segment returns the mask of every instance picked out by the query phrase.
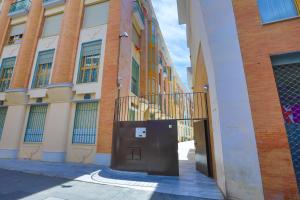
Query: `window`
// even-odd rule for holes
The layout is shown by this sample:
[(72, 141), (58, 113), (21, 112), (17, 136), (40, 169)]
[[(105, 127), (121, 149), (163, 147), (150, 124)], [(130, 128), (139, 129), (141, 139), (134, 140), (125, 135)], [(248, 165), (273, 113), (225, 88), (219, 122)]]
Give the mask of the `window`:
[[(85, 7), (85, 11), (83, 23), (83, 28), (89, 28), (102, 25), (105, 24), (107, 24), (108, 20), (108, 16), (109, 4), (108, 2), (103, 2), (105, 3), (101, 3), (88, 6)], [(95, 20), (96, 19), (98, 20)]]
[(39, 55), (38, 55), (36, 67), (33, 79), (32, 88), (42, 88), (47, 86), (48, 85), (51, 72), (51, 70), (54, 54), (54, 50), (49, 50), (47, 51), (39, 52)]
[(95, 144), (96, 139), (97, 117), (98, 103), (94, 102), (90, 102), (88, 103), (79, 103), (76, 105), (76, 109), (74, 123), (73, 134), (72, 143), (75, 144)]
[(3, 3), (3, 2), (4, 1), (0, 0), (0, 14), (2, 9)]
[(11, 79), (13, 74), (13, 70), (15, 65), (16, 59), (16, 57), (10, 57), (12, 58), (7, 58), (3, 59), (1, 67), (0, 76), (0, 92), (2, 92), (9, 88)]
[(77, 81), (77, 83), (97, 82), (100, 60), (101, 47), (102, 41), (101, 40), (88, 43), (82, 44), (81, 56), (80, 63), (79, 71)]
[(258, 5), (260, 12), (261, 18), (263, 23), (268, 23), (281, 20), (299, 16), (299, 7), (298, 0), (258, 0)]
[(43, 141), (43, 137), (45, 121), (47, 112), (47, 105), (32, 105), (30, 109), (27, 125), (25, 133), (24, 142), (27, 143), (40, 143)]
[(59, 35), (61, 27), (62, 17), (63, 19), (63, 14), (58, 14), (60, 15), (57, 15), (46, 17), (44, 25), (42, 37), (44, 38), (47, 37)]
[(0, 141), (1, 139), (3, 130), (5, 122), (7, 110), (7, 107), (0, 107)]
[(9, 36), (8, 45), (16, 44), (20, 44), (22, 42), (23, 36), (25, 29), (25, 24), (18, 24), (20, 25), (15, 25), (11, 27), (10, 35)]
[(139, 86), (140, 72), (140, 68), (138, 64), (133, 57), (132, 62), (132, 70), (131, 87), (131, 92), (138, 96), (139, 94)]
[(138, 32), (134, 26), (133, 25), (132, 32), (132, 41), (134, 44), (136, 48), (140, 48), (141, 47), (140, 43), (141, 45), (140, 36)]

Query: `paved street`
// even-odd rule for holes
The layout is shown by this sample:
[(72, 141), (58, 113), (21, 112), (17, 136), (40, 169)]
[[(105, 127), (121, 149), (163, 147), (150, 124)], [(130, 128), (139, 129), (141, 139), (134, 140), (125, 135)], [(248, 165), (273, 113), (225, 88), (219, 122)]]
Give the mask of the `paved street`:
[(14, 171), (4, 170), (0, 170), (0, 200), (7, 200), (24, 199), (29, 200), (60, 200), (64, 199), (73, 200), (111, 200), (178, 200), (200, 200), (201, 198), (182, 196), (178, 196), (169, 194), (157, 193), (148, 191), (136, 190), (128, 188), (105, 185), (89, 183), (78, 181), (69, 181), (66, 179), (28, 174)]

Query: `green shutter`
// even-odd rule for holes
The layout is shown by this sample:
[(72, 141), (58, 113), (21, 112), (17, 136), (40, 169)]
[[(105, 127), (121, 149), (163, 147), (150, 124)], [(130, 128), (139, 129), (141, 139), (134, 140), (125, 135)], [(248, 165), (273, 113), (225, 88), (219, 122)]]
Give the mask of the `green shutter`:
[(136, 59), (132, 59), (132, 74), (131, 85), (131, 89), (132, 93), (136, 94), (135, 95), (139, 96), (139, 92), (140, 72), (140, 67), (136, 61), (134, 60)]

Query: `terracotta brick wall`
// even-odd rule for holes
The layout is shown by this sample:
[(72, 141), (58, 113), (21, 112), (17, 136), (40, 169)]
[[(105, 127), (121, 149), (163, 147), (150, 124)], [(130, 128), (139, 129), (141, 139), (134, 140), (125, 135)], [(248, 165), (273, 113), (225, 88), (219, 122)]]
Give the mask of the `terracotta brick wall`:
[(12, 79), (11, 88), (27, 88), (30, 78), (31, 71), (38, 41), (40, 35), (43, 22), (44, 9), (43, 8), (42, 1), (33, 0), (26, 25), (25, 34), (21, 46), (19, 54), (17, 58), (16, 65), (14, 71), (14, 75)]
[(9, 13), (10, 6), (13, 1), (14, 0), (7, 0), (3, 2), (3, 5), (2, 10), (0, 16), (0, 49), (0, 56), (2, 53), (2, 51), (5, 45), (6, 45), (6, 41), (9, 27), (10, 19), (8, 16), (8, 11)]
[(109, 10), (109, 18), (104, 63), (102, 86), (102, 95), (100, 104), (99, 133), (97, 145), (97, 153), (111, 153), (114, 114), (115, 106), (115, 101), (118, 92), (117, 87), (118, 66), (119, 36), (124, 30), (129, 34), (129, 38), (123, 38), (121, 43), (120, 56), (120, 65), (119, 74), (121, 86), (121, 96), (129, 96), (130, 84), (131, 70), (131, 35), (132, 23), (131, 18), (132, 0), (111, 0)]
[(300, 19), (294, 19), (287, 21), (266, 25), (262, 25), (259, 14), (256, 0), (234, 0), (233, 2), (243, 60), (244, 64), (253, 119), (255, 130), (264, 190), (266, 199), (299, 199), (297, 185), (288, 142), (281, 111), (279, 99), (270, 58), (270, 54), (277, 54), (295, 51), (300, 51)]
[(68, 0), (66, 3), (65, 11), (62, 26), (59, 42), (56, 54), (56, 60), (55, 65), (53, 71), (52, 79), (52, 83), (72, 83), (75, 65), (77, 49), (83, 15), (84, 6), (83, 1), (79, 0)]

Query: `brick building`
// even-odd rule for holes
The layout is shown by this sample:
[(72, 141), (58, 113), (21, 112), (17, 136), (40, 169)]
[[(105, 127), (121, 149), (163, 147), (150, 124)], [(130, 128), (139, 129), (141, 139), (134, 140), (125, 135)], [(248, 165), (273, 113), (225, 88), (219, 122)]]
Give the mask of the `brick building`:
[(224, 0), (220, 1), (208, 0), (196, 1), (186, 0), (178, 0), (179, 22), (187, 25), (188, 44), (191, 52), (192, 69), (189, 69), (191, 79), (190, 84), (195, 92), (208, 87), (210, 99), (210, 119), (212, 126), (212, 136), (213, 165), (215, 177), (220, 187), (228, 199), (299, 199), (300, 183), (300, 108), (300, 37), (299, 0), (291, 0), (272, 1), (264, 0)]
[(131, 0), (26, 0), (2, 0), (1, 4), (0, 23), (0, 63), (1, 67), (0, 84), (0, 158), (16, 158), (58, 162), (78, 162), (110, 165), (115, 104), (115, 99), (119, 96), (136, 96), (154, 93), (171, 93), (175, 91), (178, 85), (175, 78), (173, 64), (162, 36), (150, 0), (135, 1)]

